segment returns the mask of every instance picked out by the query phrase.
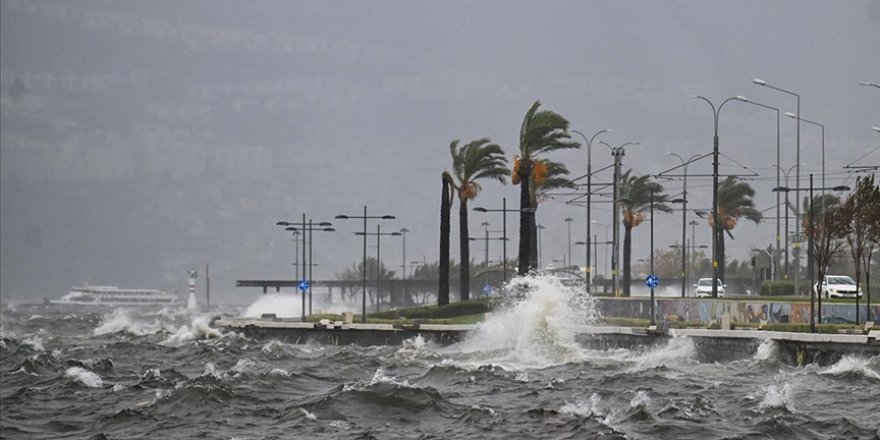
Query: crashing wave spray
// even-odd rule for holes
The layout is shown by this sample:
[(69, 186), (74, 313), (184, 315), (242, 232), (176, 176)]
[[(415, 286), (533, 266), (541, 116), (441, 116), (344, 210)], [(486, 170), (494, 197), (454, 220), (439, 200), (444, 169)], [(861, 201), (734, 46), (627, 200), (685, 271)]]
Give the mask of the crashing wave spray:
[(570, 287), (563, 284), (560, 278), (545, 273), (512, 279), (506, 287), (510, 300), (486, 318), (472, 336), (450, 349), (472, 354), (467, 361), (479, 364), (492, 363), (509, 368), (540, 368), (585, 359), (584, 350), (575, 342), (575, 336), (583, 326), (594, 324), (600, 316), (595, 299), (583, 291), (582, 287)]
[(277, 293), (267, 294), (262, 296), (245, 310), (242, 316), (252, 318), (258, 318), (265, 313), (273, 313), (280, 318), (292, 318), (301, 316), (301, 300), (294, 295)]

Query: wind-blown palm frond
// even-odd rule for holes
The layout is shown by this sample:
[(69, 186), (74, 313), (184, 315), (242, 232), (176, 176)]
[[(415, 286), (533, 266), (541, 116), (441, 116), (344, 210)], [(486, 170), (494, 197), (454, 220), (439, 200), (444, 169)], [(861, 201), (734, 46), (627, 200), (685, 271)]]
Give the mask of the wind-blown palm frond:
[(473, 141), (459, 148), (457, 139), (450, 144), (450, 151), (453, 161), (453, 174), (458, 180), (457, 190), (459, 195), (460, 244), (461, 260), (460, 273), (461, 291), (461, 300), (469, 300), (470, 277), (469, 273), (470, 267), (468, 213), (467, 206), (468, 200), (475, 198), (482, 189), (477, 180), (484, 179), (496, 180), (504, 184), (510, 172), (506, 165), (507, 161), (500, 146), (491, 142), (489, 138), (483, 138)]
[[(664, 189), (662, 185), (656, 182), (652, 181), (648, 175), (636, 175), (632, 174), (632, 170), (628, 170), (620, 177), (619, 188), (621, 210), (624, 216), (624, 223), (627, 223), (627, 217), (635, 217), (650, 206), (653, 196), (654, 210), (666, 213), (673, 211), (666, 203), (668, 196), (662, 193)], [(631, 226), (637, 226), (641, 221), (637, 223)]]
[(561, 163), (544, 159), (542, 161), (546, 168), (546, 175), (540, 183), (536, 182), (533, 175), (531, 188), (532, 196), (532, 201), (536, 208), (542, 196), (554, 190), (566, 188), (576, 188), (577, 185), (567, 178), (570, 173), (566, 166)]

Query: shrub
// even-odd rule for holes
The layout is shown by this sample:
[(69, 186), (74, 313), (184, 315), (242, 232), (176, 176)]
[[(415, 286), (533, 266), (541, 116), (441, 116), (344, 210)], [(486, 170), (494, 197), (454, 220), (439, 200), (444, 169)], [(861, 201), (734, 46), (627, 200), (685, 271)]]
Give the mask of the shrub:
[(762, 282), (760, 292), (761, 295), (770, 296), (794, 296), (794, 282), (790, 280), (779, 280), (777, 281), (766, 281)]

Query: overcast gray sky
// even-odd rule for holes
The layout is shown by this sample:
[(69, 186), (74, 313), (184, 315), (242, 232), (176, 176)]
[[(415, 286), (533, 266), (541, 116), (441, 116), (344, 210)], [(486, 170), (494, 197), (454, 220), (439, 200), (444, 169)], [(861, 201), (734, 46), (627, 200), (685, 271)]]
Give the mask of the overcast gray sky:
[[(671, 152), (686, 156), (711, 151), (713, 125), (709, 106), (688, 96), (699, 93), (716, 102), (736, 94), (795, 113), (795, 98), (751, 83), (753, 77), (801, 94), (801, 117), (825, 124), (826, 184), (852, 184), (855, 177), (841, 168), (880, 145), (880, 90), (858, 84), (880, 81), (880, 1), (422, 2), (400, 1), (227, 2), (207, 1), (1, 1), (0, 10), (2, 106), (0, 178), (1, 290), (4, 299), (61, 295), (90, 278), (96, 283), (185, 290), (186, 269), (211, 264), (213, 290), (226, 300), (240, 301), (255, 294), (234, 289), (235, 278), (292, 278), (293, 244), (275, 221), (300, 219), (303, 212), (320, 222), (341, 213), (359, 214), (366, 203), (373, 214), (395, 214), (399, 220), (383, 223), (385, 230), (408, 228), (407, 259), (438, 259), (439, 174), (450, 167), (449, 142), (489, 136), (513, 156), (523, 115), (535, 99), (569, 119), (572, 127), (589, 134), (607, 127), (615, 130), (601, 138), (614, 145), (637, 140), (643, 145), (629, 149), (623, 163), (640, 174), (661, 172), (678, 164)], [(753, 181), (760, 210), (774, 206), (776, 147), (774, 112), (733, 101), (722, 110), (720, 125), (723, 173), (745, 166), (759, 174)], [(360, 222), (336, 221), (337, 232), (315, 238), (316, 279), (329, 278), (361, 259)], [(572, 240), (583, 240), (585, 211), (557, 200), (546, 200), (539, 213), (545, 261), (567, 253), (564, 217), (574, 217)], [(728, 245), (728, 258), (747, 258), (749, 248), (773, 242), (775, 220), (756, 226), (741, 221)], [(806, 123), (801, 128), (802, 175), (821, 170), (820, 130)], [(519, 188), (487, 182), (473, 206), (500, 207), (503, 196), (514, 206)], [(665, 248), (680, 238), (680, 215), (658, 218), (656, 248)], [(795, 122), (785, 117), (781, 122), (782, 167), (795, 165)], [(690, 180), (691, 208), (710, 207), (711, 180)], [(576, 176), (586, 172), (586, 151), (578, 150), (558, 154)], [(634, 260), (649, 256), (647, 222), (635, 230)], [(383, 260), (400, 265), (401, 240), (389, 237), (383, 244)], [(612, 162), (606, 147), (593, 147), (593, 168)], [(500, 230), (501, 218), (472, 213), (472, 232), (486, 219)], [(607, 204), (595, 206), (594, 218), (610, 224), (610, 212)], [(690, 167), (691, 173), (711, 173), (709, 159)], [(697, 242), (708, 245), (708, 227), (700, 223)], [(664, 182), (670, 194), (680, 191), (681, 181)], [(470, 254), (481, 261), (483, 244), (475, 244)], [(457, 256), (457, 222), (453, 222), (453, 256)], [(862, 164), (877, 164), (879, 155), (862, 158)], [(508, 218), (513, 237), (518, 221)]]

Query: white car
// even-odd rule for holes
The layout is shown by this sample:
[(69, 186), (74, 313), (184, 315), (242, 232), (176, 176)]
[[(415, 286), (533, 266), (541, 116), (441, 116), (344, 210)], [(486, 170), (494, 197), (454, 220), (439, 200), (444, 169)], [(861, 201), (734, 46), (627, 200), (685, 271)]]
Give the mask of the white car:
[(855, 298), (857, 294), (860, 299), (863, 295), (862, 290), (859, 288), (857, 292), (856, 283), (850, 276), (836, 275), (826, 275), (822, 281), (820, 293), (827, 298), (833, 298), (837, 297), (842, 298)]
[[(712, 297), (712, 278), (700, 278), (697, 284), (694, 284), (694, 288), (696, 289), (696, 296), (699, 298)], [(726, 285), (722, 283), (720, 279), (717, 282), (717, 291), (718, 297), (724, 297), (724, 289)]]

